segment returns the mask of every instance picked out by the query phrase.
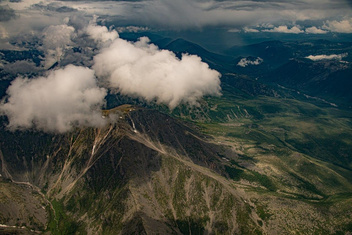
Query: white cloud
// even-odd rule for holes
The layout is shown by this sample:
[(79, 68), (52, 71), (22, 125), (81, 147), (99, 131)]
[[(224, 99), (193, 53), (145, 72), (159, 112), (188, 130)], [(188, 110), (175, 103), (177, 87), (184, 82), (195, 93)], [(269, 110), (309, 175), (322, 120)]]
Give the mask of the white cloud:
[(244, 67), (248, 66), (249, 65), (258, 65), (262, 63), (263, 61), (263, 59), (259, 57), (258, 56), (255, 60), (251, 60), (246, 58), (242, 58), (238, 63), (237, 66)]
[(299, 28), (300, 27), (294, 26), (290, 28), (288, 28), (288, 27), (284, 25), (285, 26), (281, 26), (275, 27), (272, 29), (265, 29), (261, 31), (263, 32), (267, 32), (280, 33), (284, 33), (297, 34), (305, 32)]
[(87, 68), (74, 66), (70, 65), (62, 69), (52, 71), (45, 77), (40, 77), (32, 79), (17, 77), (11, 84), (7, 91), (8, 98), (0, 106), (0, 111), (2, 115), (7, 115), (9, 120), (9, 129), (19, 129), (34, 128), (40, 130), (52, 132), (64, 132), (68, 131), (74, 126), (100, 126), (105, 124), (105, 120), (101, 118), (101, 113), (100, 109), (104, 103), (104, 98), (106, 95), (106, 90), (97, 86), (93, 70)]
[(329, 32), (318, 28), (314, 26), (311, 27), (305, 29), (306, 34), (307, 33), (312, 34), (325, 34)]
[(339, 54), (323, 55), (311, 55), (304, 58), (307, 58), (314, 61), (327, 60), (343, 60), (341, 59), (348, 56), (348, 53), (342, 53), (344, 54)]
[[(9, 37), (9, 38), (16, 37), (20, 37), (29, 34), (38, 36), (46, 28), (52, 25), (59, 25), (64, 23), (63, 20), (66, 17), (72, 15), (72, 12), (60, 12), (50, 11), (46, 6), (50, 5), (53, 1), (31, 0), (23, 0), (19, 2), (11, 1), (13, 2), (4, 1), (0, 1), (0, 7), (3, 3), (8, 4), (11, 8), (15, 10), (16, 17), (7, 22), (1, 22), (2, 26), (6, 31)], [(43, 8), (38, 8), (34, 6), (37, 4), (43, 5)]]
[(73, 35), (75, 30), (72, 26), (68, 26), (68, 25), (63, 24), (61, 25), (53, 25), (46, 28), (43, 32), (43, 41), (45, 48), (49, 48), (64, 47), (71, 43), (71, 39)]
[(259, 30), (251, 28), (245, 27), (243, 28), (244, 32), (249, 33), (256, 33), (261, 32)]
[(326, 21), (323, 27), (323, 28), (332, 32), (341, 33), (352, 33), (352, 17), (351, 19), (339, 21), (334, 20), (332, 21)]
[(86, 31), (89, 36), (96, 41), (96, 42), (105, 44), (106, 43), (110, 43), (120, 36), (118, 34), (115, 30), (108, 30), (107, 27), (103, 26), (100, 26), (96, 24), (95, 20), (94, 20), (87, 26)]
[[(95, 72), (106, 86), (118, 90), (121, 94), (143, 98), (148, 101), (153, 101), (166, 104), (172, 109), (181, 103), (195, 105), (200, 98), (205, 95), (220, 95), (220, 75), (217, 71), (210, 69), (206, 63), (202, 62), (200, 57), (193, 55), (183, 55), (180, 60), (173, 52), (166, 50), (161, 50), (156, 46), (149, 43), (149, 38), (143, 37), (134, 43), (118, 38), (117, 32), (95, 24), (91, 24), (83, 30), (90, 35), (101, 47), (100, 52), (95, 56), (93, 69), (71, 65), (55, 70), (49, 71), (47, 75), (29, 79), (20, 77), (16, 78), (7, 89), (7, 95), (0, 104), (0, 114), (8, 117), (10, 129), (25, 129), (32, 128), (49, 132), (65, 132), (76, 126), (100, 126), (106, 124), (107, 120), (101, 117), (101, 107), (105, 104), (106, 89), (98, 86), (95, 76)], [(71, 26), (63, 25), (47, 27), (43, 35), (43, 48), (50, 49), (64, 48), (72, 43), (72, 35), (75, 31)], [(23, 72), (32, 71), (33, 63), (20, 62), (13, 65), (22, 67)]]
[(98, 77), (106, 79), (112, 88), (117, 88), (121, 94), (137, 97), (141, 97), (148, 101), (155, 101), (168, 105), (171, 110), (181, 103), (188, 103), (194, 106), (200, 98), (205, 95), (220, 95), (220, 75), (217, 71), (210, 69), (206, 63), (202, 62), (199, 56), (183, 54), (181, 59), (178, 59), (173, 52), (166, 50), (159, 50), (154, 44), (150, 44), (148, 38), (142, 37), (137, 42), (133, 43), (118, 38), (107, 48), (102, 49), (101, 53), (95, 56), (93, 69), (95, 70)]
[(44, 30), (42, 34), (43, 38), (43, 48), (45, 52), (45, 63), (44, 67), (48, 68), (53, 64), (56, 62), (60, 61), (62, 56), (64, 55), (66, 49), (72, 44), (72, 40), (71, 40), (74, 36), (75, 29), (71, 26), (65, 25), (67, 24), (64, 24), (60, 25), (54, 25), (50, 26), (45, 29)]

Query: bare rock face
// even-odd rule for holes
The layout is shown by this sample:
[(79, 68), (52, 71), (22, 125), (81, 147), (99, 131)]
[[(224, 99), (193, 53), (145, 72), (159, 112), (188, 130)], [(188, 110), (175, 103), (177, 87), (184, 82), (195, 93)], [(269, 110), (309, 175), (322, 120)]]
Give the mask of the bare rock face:
[(5, 180), (1, 177), (0, 180), (0, 232), (7, 232), (11, 234), (11, 230), (18, 234), (24, 233), (23, 234), (34, 233), (37, 231), (41, 231), (45, 230), (49, 219), (49, 210), (47, 202), (42, 197), (39, 193), (28, 184), (16, 182), (16, 183)]
[[(168, 116), (155, 111), (126, 106), (117, 110), (121, 116), (116, 122), (100, 129), (88, 128), (75, 130), (70, 133), (58, 135), (33, 132), (2, 132), (1, 155), (2, 175), (10, 180), (7, 184), (14, 188), (28, 187), (22, 193), (23, 197), (16, 207), (14, 203), (8, 206), (13, 211), (9, 218), (22, 218), (16, 211), (18, 207), (28, 208), (22, 220), (33, 215), (43, 226), (36, 229), (45, 231), (49, 216), (41, 216), (27, 203), (30, 192), (36, 193), (36, 201), (45, 203), (46, 196), (50, 201), (42, 213), (51, 213), (53, 223), (49, 224), (47, 230), (62, 230), (67, 232), (80, 231), (93, 234), (100, 233), (108, 234), (151, 233), (159, 232), (164, 234), (175, 233), (226, 231), (230, 232), (241, 231), (241, 226), (237, 221), (238, 212), (246, 210), (239, 196), (225, 179), (226, 174), (221, 162), (223, 151), (219, 146), (205, 141), (199, 133)], [(249, 217), (246, 227), (255, 227), (256, 222)]]

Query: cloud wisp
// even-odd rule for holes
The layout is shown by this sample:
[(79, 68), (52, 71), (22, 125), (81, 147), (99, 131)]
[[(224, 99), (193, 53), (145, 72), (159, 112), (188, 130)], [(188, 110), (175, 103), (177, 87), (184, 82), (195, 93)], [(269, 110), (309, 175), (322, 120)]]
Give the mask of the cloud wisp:
[(0, 106), (0, 113), (7, 116), (9, 120), (9, 129), (24, 129), (33, 128), (48, 132), (58, 132), (62, 133), (68, 131), (75, 126), (91, 126), (96, 127), (104, 125), (106, 121), (101, 116), (101, 108), (104, 104), (104, 99), (107, 93), (106, 89), (97, 86), (94, 71), (88, 68), (80, 67), (70, 65), (64, 68), (49, 72), (47, 76), (39, 77), (32, 79), (17, 77), (11, 84), (7, 91), (7, 102), (3, 102)]
[(257, 57), (257, 58), (253, 60), (246, 58), (242, 58), (237, 64), (237, 66), (243, 67), (247, 67), (249, 65), (260, 65), (263, 61), (263, 59), (259, 57)]
[(295, 25), (290, 28), (286, 25), (282, 25), (275, 27), (271, 24), (264, 24), (257, 28), (253, 28), (245, 27), (243, 28), (243, 32), (248, 33), (259, 33), (263, 32), (268, 33), (274, 33), (295, 34), (299, 34), (303, 33), (310, 34), (326, 34), (330, 32), (337, 32), (331, 29), (328, 29), (326, 25), (323, 26), (324, 30), (315, 26), (307, 27), (305, 28), (301, 26), (297, 25)]
[(304, 57), (313, 61), (330, 60), (339, 60), (339, 61), (343, 59), (343, 58), (348, 56), (348, 53), (342, 53), (344, 54), (339, 54), (323, 55), (310, 55), (306, 57)]
[(45, 52), (45, 63), (43, 67), (48, 68), (56, 62), (59, 62), (64, 54), (66, 49), (73, 44), (72, 39), (75, 35), (75, 31), (74, 27), (65, 24), (60, 25), (53, 25), (48, 27), (44, 30), (42, 35), (43, 37), (43, 48)]

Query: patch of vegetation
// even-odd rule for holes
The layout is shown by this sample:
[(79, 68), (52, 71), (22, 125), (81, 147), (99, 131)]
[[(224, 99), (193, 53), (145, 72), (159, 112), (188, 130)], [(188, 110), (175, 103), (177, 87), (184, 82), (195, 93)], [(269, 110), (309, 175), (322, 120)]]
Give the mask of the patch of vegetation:
[(204, 234), (206, 222), (210, 219), (206, 217), (202, 218), (191, 218), (189, 217), (183, 220), (176, 220), (177, 227), (178, 227), (182, 234), (191, 234), (200, 235)]
[(244, 172), (241, 176), (241, 178), (249, 181), (250, 182), (257, 182), (269, 190), (275, 192), (277, 189), (276, 185), (273, 183), (271, 179), (267, 176), (254, 171), (249, 171), (251, 172)]
[(230, 178), (238, 182), (241, 178), (250, 182), (256, 182), (263, 186), (269, 190), (272, 191), (276, 191), (277, 189), (276, 185), (272, 182), (268, 176), (259, 173), (254, 171), (244, 170), (231, 167), (225, 165), (225, 169)]
[(262, 234), (262, 232), (261, 231), (257, 229), (257, 227), (248, 215), (251, 213), (251, 209), (249, 205), (247, 204), (246, 203), (244, 208), (238, 208), (237, 213), (237, 219), (239, 227), (239, 234)]
[(227, 223), (222, 221), (218, 221), (214, 223), (214, 226), (215, 234), (225, 234), (229, 231), (229, 227)]
[(65, 213), (65, 209), (62, 203), (56, 200), (53, 200), (52, 203), (55, 213), (51, 211), (50, 217), (50, 221), (47, 229), (54, 235), (75, 234), (86, 234), (85, 227), (85, 225), (81, 222), (76, 222)]
[(238, 169), (233, 167), (228, 167), (230, 166), (225, 165), (225, 170), (231, 179), (232, 179), (236, 181), (240, 180), (242, 173), (243, 175), (243, 171), (242, 169)]
[(268, 212), (267, 207), (263, 205), (258, 205), (260, 204), (256, 205), (257, 213), (260, 218), (264, 221), (267, 221), (272, 215), (272, 214)]
[[(315, 194), (325, 197), (327, 195), (325, 195), (320, 191), (316, 188), (316, 186), (294, 173), (290, 172), (289, 173), (290, 175), (298, 180), (299, 180), (300, 183), (298, 187), (301, 189), (306, 190)], [(303, 194), (302, 197), (305, 197)]]

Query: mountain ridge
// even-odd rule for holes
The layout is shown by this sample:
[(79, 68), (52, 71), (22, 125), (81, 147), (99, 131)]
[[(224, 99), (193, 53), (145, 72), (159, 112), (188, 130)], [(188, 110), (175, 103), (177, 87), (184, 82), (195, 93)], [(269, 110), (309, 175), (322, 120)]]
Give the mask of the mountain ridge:
[[(286, 220), (293, 215), (304, 218), (302, 207), (309, 208), (309, 215), (321, 219), (325, 217), (314, 209), (314, 201), (328, 200), (331, 196), (321, 191), (321, 186), (313, 186), (305, 177), (293, 172), (282, 177), (293, 185), (297, 184), (295, 191), (289, 192), (284, 191), (289, 188), (277, 179), (278, 175), (271, 170), (273, 165), (257, 167), (258, 160), (238, 155), (227, 141), (219, 145), (218, 140), (199, 133), (192, 128), (169, 116), (155, 111), (128, 105), (124, 105), (114, 110), (102, 112), (107, 118), (114, 117), (116, 121), (102, 128), (78, 128), (69, 133), (57, 135), (38, 132), (21, 132), (23, 140), (30, 141), (14, 144), (10, 149), (8, 144), (18, 137), (18, 133), (8, 133), (0, 145), (2, 177), (12, 179), (12, 184), (24, 183), (32, 186), (33, 192), (42, 193), (42, 198), (48, 198), (44, 213), (49, 223), (40, 229), (53, 233), (124, 234), (137, 233), (152, 234), (156, 232), (175, 234), (203, 233), (244, 234), (282, 232), (289, 228), (288, 224), (280, 228), (282, 218)], [(289, 225), (297, 232), (307, 228), (320, 231), (314, 224), (306, 224), (303, 228), (298, 222), (298, 226)], [(282, 217), (284, 212), (288, 207), (297, 208), (293, 213)], [(294, 206), (295, 195), (302, 195), (303, 201)], [(296, 158), (306, 165), (308, 161), (304, 157), (297, 154)], [(23, 222), (25, 228), (35, 228), (32, 222)], [(335, 224), (330, 230), (324, 227), (322, 231), (336, 231)], [(340, 202), (343, 207), (351, 200), (345, 199)], [(329, 218), (336, 213), (329, 212)], [(315, 169), (316, 161), (310, 168)], [(284, 200), (286, 207), (279, 202)], [(342, 177), (336, 181), (341, 184)], [(275, 208), (280, 205), (286, 209)], [(330, 174), (336, 174), (329, 170)], [(346, 222), (342, 220), (338, 224)]]

